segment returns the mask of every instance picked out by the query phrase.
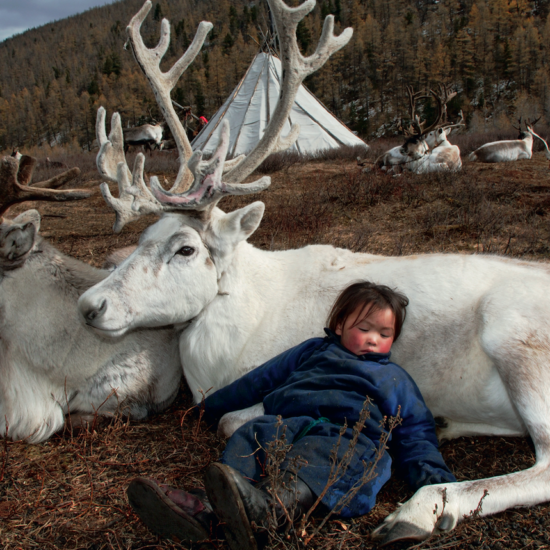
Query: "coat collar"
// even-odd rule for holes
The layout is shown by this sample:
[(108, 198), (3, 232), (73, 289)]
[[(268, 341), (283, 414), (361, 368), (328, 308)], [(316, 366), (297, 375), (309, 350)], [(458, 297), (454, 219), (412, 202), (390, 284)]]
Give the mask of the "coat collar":
[(335, 333), (329, 328), (324, 328), (326, 335), (325, 340), (330, 343), (336, 345), (347, 352), (355, 357), (359, 358), (360, 360), (371, 361), (380, 363), (385, 364), (389, 362), (391, 354), (390, 352), (384, 354), (378, 353), (371, 353), (358, 356), (354, 354), (342, 345), (341, 342), (340, 336)]

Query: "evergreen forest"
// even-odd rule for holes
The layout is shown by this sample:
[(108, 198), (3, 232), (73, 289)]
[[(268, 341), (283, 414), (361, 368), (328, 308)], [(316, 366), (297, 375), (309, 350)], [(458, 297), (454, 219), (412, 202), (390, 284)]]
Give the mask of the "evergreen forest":
[[(550, 0), (318, 0), (315, 8), (298, 27), (297, 39), (304, 55), (314, 52), (325, 15), (334, 14), (337, 32), (350, 25), (355, 31), (350, 43), (304, 83), (333, 113), (365, 139), (395, 134), (399, 118), (407, 116), (407, 84), (417, 89), (432, 88), (443, 82), (459, 92), (448, 107), (451, 118), (462, 109), (470, 130), (509, 129), (519, 116), (534, 118), (541, 115), (546, 123), (550, 122)], [(98, 106), (121, 113), (124, 127), (161, 119), (151, 89), (129, 50), (124, 49), (127, 23), (143, 4), (143, 0), (123, 0), (27, 31), (0, 43), (0, 150), (43, 144), (73, 145), (90, 150), (95, 136), (95, 117)], [(208, 20), (215, 24), (202, 50), (171, 95), (178, 104), (191, 107), (195, 114), (210, 117), (223, 103), (245, 73), (255, 54), (261, 49), (270, 24), (265, 0), (153, 0), (153, 8), (141, 30), (148, 47), (157, 45), (162, 17), (171, 23), (171, 45), (161, 67), (166, 71), (183, 53), (193, 39), (199, 21)], [(429, 118), (431, 106), (426, 104), (424, 115)]]

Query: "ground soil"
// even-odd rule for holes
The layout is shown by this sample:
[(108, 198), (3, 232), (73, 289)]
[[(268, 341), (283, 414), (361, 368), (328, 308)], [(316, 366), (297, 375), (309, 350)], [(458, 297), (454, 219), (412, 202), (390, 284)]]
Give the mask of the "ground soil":
[[(490, 253), (546, 262), (550, 256), (549, 238), (550, 174), (544, 153), (536, 153), (532, 160), (490, 165), (467, 163), (459, 174), (388, 176), (384, 174), (363, 174), (354, 162), (342, 160), (283, 165), (272, 176), (272, 186), (259, 197), (267, 206), (263, 223), (250, 240), (263, 249), (278, 249), (302, 246), (309, 243), (327, 243), (362, 251), (392, 255), (439, 252)], [(176, 541), (164, 541), (149, 533), (129, 508), (124, 491), (129, 481), (136, 476), (151, 476), (169, 484), (188, 487), (199, 485), (204, 467), (218, 458), (224, 443), (191, 413), (192, 401), (184, 385), (177, 400), (166, 412), (144, 423), (132, 423), (119, 418), (99, 420), (87, 429), (56, 435), (44, 444), (33, 446), (20, 442), (0, 441), (0, 540), (3, 548), (77, 549), (184, 548)], [(84, 201), (65, 203), (29, 203), (12, 208), (10, 216), (34, 206), (42, 213), (41, 233), (62, 251), (98, 267), (113, 249), (137, 243), (140, 232), (154, 221), (152, 215), (133, 223), (116, 236), (111, 230), (115, 218), (98, 193)], [(468, 517), (452, 534), (440, 535), (418, 546), (411, 543), (396, 544), (387, 548), (463, 549), (468, 548), (550, 548), (549, 505), (544, 505), (512, 510), (488, 518)], [(459, 480), (477, 479), (525, 469), (534, 464), (535, 452), (529, 438), (463, 438), (442, 444), (442, 454)], [(380, 492), (379, 503), (369, 516), (349, 521), (330, 521), (325, 529), (310, 542), (312, 548), (376, 548), (368, 534), (390, 511), (413, 494), (401, 481), (392, 479)], [(90, 155), (68, 160), (82, 169), (82, 175), (68, 186), (96, 189), (101, 180)], [(176, 161), (158, 153), (148, 159), (147, 167), (169, 180), (175, 176)], [(228, 211), (251, 201), (251, 197), (225, 199), (220, 206)], [(36, 171), (34, 181), (45, 180), (57, 171), (50, 168)], [(291, 539), (280, 542), (280, 547), (295, 547)], [(224, 548), (223, 542), (214, 542), (213, 547)]]

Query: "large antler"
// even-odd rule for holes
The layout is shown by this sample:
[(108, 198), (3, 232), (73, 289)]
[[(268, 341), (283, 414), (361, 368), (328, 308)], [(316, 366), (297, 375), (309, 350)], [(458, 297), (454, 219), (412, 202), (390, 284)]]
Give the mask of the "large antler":
[(297, 92), (304, 79), (325, 64), (329, 57), (347, 44), (352, 37), (353, 29), (348, 27), (338, 36), (334, 36), (334, 15), (328, 15), (325, 19), (321, 37), (314, 53), (310, 56), (305, 58), (301, 55), (296, 38), (296, 30), (299, 23), (315, 6), (315, 0), (308, 0), (296, 8), (290, 8), (281, 0), (268, 0), (279, 38), (283, 78), (278, 104), (276, 109), (262, 138), (246, 158), (227, 174), (226, 181), (234, 183), (241, 182), (256, 169), (269, 154), (287, 149), (296, 141), (300, 130), (298, 125), (292, 125), (290, 132), (284, 139), (280, 137), (281, 132), (291, 110)]
[(23, 155), (19, 161), (13, 157), (5, 157), (0, 162), (0, 217), (13, 205), (19, 203), (38, 200), (45, 201), (64, 201), (85, 199), (93, 194), (92, 190), (79, 189), (65, 190), (54, 189), (78, 176), (81, 171), (77, 168), (73, 168), (48, 180), (31, 185), (32, 176), (37, 163), (35, 158)]
[[(161, 187), (156, 176), (150, 179), (150, 192), (143, 181), (143, 163), (138, 154), (133, 176), (128, 168), (124, 155), (121, 123), (118, 114), (113, 115), (109, 138), (105, 129), (105, 110), (101, 107), (98, 112), (96, 131), (100, 147), (97, 162), (100, 173), (119, 185), (119, 199), (112, 197), (107, 184), (102, 184), (101, 189), (106, 201), (118, 213), (114, 231), (120, 231), (125, 223), (145, 213), (178, 210), (208, 211), (224, 196), (230, 194), (238, 195), (259, 192), (271, 183), (267, 176), (251, 184), (231, 185), (243, 181), (270, 153), (288, 148), (297, 138), (300, 128), (294, 124), (286, 137), (281, 139), (280, 134), (291, 110), (295, 96), (304, 78), (321, 67), (331, 55), (341, 48), (350, 40), (353, 31), (350, 27), (338, 36), (333, 35), (335, 17), (328, 15), (325, 21), (321, 38), (314, 54), (306, 58), (300, 54), (296, 38), (296, 29), (299, 23), (315, 6), (315, 0), (308, 0), (298, 8), (290, 8), (281, 0), (268, 0), (278, 29), (283, 69), (283, 76), (279, 101), (262, 139), (243, 162), (242, 157), (225, 162), (229, 136), (229, 125), (223, 127), (218, 147), (211, 161), (202, 161), (202, 152), (193, 154), (185, 167), (184, 156), (179, 146), (181, 167), (176, 181), (168, 193)], [(149, 0), (132, 20), (128, 28), (131, 44), (137, 59), (150, 81), (158, 101), (175, 136), (181, 129), (181, 142), (187, 139), (170, 101), (169, 93), (182, 73), (196, 55), (205, 36), (211, 27), (210, 23), (202, 23), (190, 48), (168, 73), (161, 73), (159, 67), (160, 60), (166, 51), (169, 40), (169, 23), (163, 19), (161, 39), (157, 48), (149, 50), (144, 46), (139, 31), (140, 26), (151, 7)], [(193, 183), (187, 192), (179, 193), (186, 169), (193, 175)], [(227, 173), (222, 183), (223, 172)]]
[(430, 97), (424, 91), (415, 92), (412, 86), (407, 85), (406, 89), (408, 97), (409, 107), (409, 114), (411, 122), (408, 128), (404, 128), (402, 122), (401, 123), (400, 128), (403, 132), (405, 136), (410, 137), (416, 135), (422, 135), (425, 121), (421, 121), (419, 116), (416, 112), (416, 100), (427, 98)]
[(225, 159), (229, 145), (229, 121), (224, 121), (221, 129), (219, 142), (216, 150), (210, 161), (202, 161), (202, 152), (196, 151), (189, 161), (188, 166), (194, 176), (193, 186), (187, 191), (181, 194), (175, 194), (165, 191), (160, 185), (157, 177), (152, 177), (150, 181), (151, 190), (156, 198), (161, 203), (164, 210), (190, 210), (203, 211), (211, 208), (225, 195), (245, 195), (262, 191), (270, 185), (271, 179), (266, 176), (252, 183), (233, 185), (222, 181)]
[[(442, 84), (439, 84), (439, 93), (431, 89), (428, 94), (422, 91), (415, 93), (411, 85), (406, 87), (409, 100), (409, 111), (411, 123), (408, 129), (401, 127), (405, 135), (411, 136), (416, 135), (420, 136), (428, 134), (431, 131), (438, 128), (444, 127), (446, 123), (447, 109), (446, 105), (452, 98), (456, 96), (457, 92), (450, 92), (450, 88)], [(416, 101), (420, 99), (425, 99), (432, 96), (436, 103), (437, 115), (434, 121), (427, 127), (425, 127), (426, 121), (424, 120), (421, 121), (419, 116), (416, 112)]]
[(146, 186), (143, 179), (143, 169), (145, 158), (141, 153), (137, 155), (134, 168), (132, 185), (130, 185), (125, 163), (119, 163), (118, 167), (119, 199), (112, 197), (107, 183), (102, 183), (100, 187), (105, 200), (116, 212), (115, 232), (119, 233), (125, 224), (145, 214), (184, 210), (201, 212), (208, 211), (222, 198), (227, 195), (244, 195), (262, 191), (268, 187), (271, 181), (269, 177), (264, 177), (252, 183), (235, 185), (222, 182), (225, 160), (229, 144), (229, 122), (223, 121), (219, 144), (212, 158), (208, 161), (202, 161), (202, 152), (196, 151), (187, 164), (194, 178), (192, 186), (186, 191), (180, 194), (166, 191), (161, 186), (156, 176), (150, 177), (150, 191)]
[[(127, 27), (128, 41), (136, 59), (149, 81), (164, 117), (174, 137), (180, 158), (180, 167), (172, 190), (188, 188), (192, 181), (192, 175), (187, 168), (185, 161), (191, 157), (192, 149), (184, 129), (175, 111), (169, 94), (183, 73), (194, 59), (201, 49), (207, 34), (214, 25), (204, 21), (200, 23), (193, 41), (181, 58), (165, 73), (160, 70), (160, 63), (169, 46), (170, 38), (170, 25), (166, 18), (162, 20), (160, 41), (156, 47), (150, 49), (145, 46), (140, 32), (141, 26), (152, 6), (151, 0), (147, 0), (141, 9), (132, 19)], [(109, 138), (107, 138), (105, 130), (105, 113), (98, 111), (96, 130), (100, 147), (97, 162), (99, 172), (111, 181), (117, 181), (118, 165), (121, 161), (125, 163), (122, 132), (119, 115), (114, 113)]]

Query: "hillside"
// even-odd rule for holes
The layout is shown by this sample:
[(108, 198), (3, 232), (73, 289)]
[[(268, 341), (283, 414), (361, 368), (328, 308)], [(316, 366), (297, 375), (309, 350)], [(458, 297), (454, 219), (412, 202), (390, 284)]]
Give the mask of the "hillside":
[[(520, 116), (550, 118), (550, 36), (549, 1), (465, 0), (321, 0), (299, 29), (299, 43), (306, 54), (315, 48), (325, 14), (334, 13), (338, 30), (351, 25), (355, 32), (351, 43), (305, 83), (334, 113), (365, 138), (395, 130), (391, 123), (406, 112), (405, 86), (430, 87), (441, 81), (453, 84), (460, 92), (449, 108), (452, 116), (462, 107), (472, 130), (509, 128), (510, 120)], [(129, 51), (124, 50), (126, 24), (142, 5), (142, 0), (123, 0), (29, 31), (0, 43), (0, 149), (43, 143), (75, 144), (89, 149), (94, 137), (95, 115), (98, 105), (121, 112), (124, 126), (138, 124), (159, 116), (152, 92)], [(142, 30), (147, 44), (153, 46), (158, 40), (161, 18), (166, 17), (171, 22), (172, 42), (162, 67), (166, 70), (183, 52), (193, 38), (199, 20), (208, 20), (215, 24), (202, 51), (174, 91), (173, 98), (182, 105), (192, 105), (195, 113), (211, 116), (242, 77), (258, 48), (260, 29), (266, 30), (265, 2), (195, 0), (157, 1)]]

